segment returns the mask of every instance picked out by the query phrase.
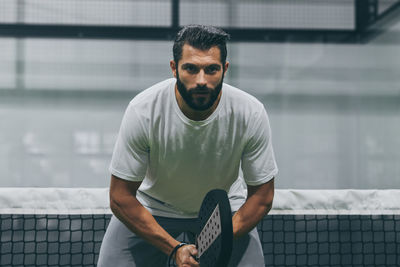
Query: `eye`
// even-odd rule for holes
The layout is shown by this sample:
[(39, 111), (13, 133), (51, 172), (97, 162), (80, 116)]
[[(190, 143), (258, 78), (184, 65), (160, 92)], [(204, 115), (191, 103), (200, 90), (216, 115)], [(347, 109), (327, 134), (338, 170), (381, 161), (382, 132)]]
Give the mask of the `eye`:
[(186, 64), (182, 66), (182, 68), (190, 73), (192, 73), (193, 74), (198, 72), (198, 68), (194, 65), (188, 64)]
[(220, 66), (216, 65), (212, 65), (205, 68), (205, 73), (210, 74), (214, 74), (220, 70)]

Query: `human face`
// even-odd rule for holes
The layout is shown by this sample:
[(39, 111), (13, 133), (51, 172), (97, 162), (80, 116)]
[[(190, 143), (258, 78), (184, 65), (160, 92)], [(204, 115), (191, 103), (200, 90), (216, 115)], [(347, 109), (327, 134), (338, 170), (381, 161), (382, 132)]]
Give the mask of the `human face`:
[(181, 98), (182, 98), (188, 107), (194, 111), (205, 111), (216, 107), (216, 102), (219, 98), (223, 82), (224, 74), (228, 66), (227, 62), (224, 67), (220, 60), (220, 49), (216, 46), (206, 50), (200, 50), (186, 44), (182, 48), (182, 56), (177, 67), (174, 61), (171, 61), (171, 65), (174, 75), (177, 79), (177, 89)]
[(177, 88), (181, 96), (187, 105), (192, 109), (196, 111), (203, 111), (207, 110), (212, 107), (218, 98), (222, 88), (223, 80), (223, 75), (220, 83), (214, 88), (209, 88), (205, 85), (198, 85), (194, 88), (188, 89), (181, 80), (179, 76), (178, 70), (176, 75), (177, 81)]

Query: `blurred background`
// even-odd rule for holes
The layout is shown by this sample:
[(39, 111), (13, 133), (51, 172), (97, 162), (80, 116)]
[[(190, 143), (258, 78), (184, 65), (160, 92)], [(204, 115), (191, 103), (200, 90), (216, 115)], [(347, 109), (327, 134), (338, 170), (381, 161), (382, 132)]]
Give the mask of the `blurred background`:
[(172, 57), (172, 40), (180, 26), (193, 23), (220, 26), (232, 35), (228, 48), (228, 59), (231, 64), (225, 81), (254, 95), (263, 102), (270, 116), (274, 147), (280, 172), (276, 180), (276, 187), (280, 189), (382, 189), (400, 188), (400, 1), (396, 0), (202, 0), (0, 0), (0, 187), (108, 187), (109, 180), (108, 166), (124, 110), (131, 99), (138, 93), (161, 80), (172, 77), (168, 62)]

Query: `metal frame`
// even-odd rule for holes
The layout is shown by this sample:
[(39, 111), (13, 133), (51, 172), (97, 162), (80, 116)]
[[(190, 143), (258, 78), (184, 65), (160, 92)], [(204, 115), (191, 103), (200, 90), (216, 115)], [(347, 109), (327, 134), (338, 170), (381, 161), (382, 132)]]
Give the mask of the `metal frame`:
[[(179, 28), (173, 27), (146, 27), (134, 26), (130, 27), (126, 26), (96, 26), (74, 25), (58, 25), (36, 24), (0, 24), (0, 36), (4, 37), (25, 38), (59, 38), (82, 39), (110, 39), (133, 40), (172, 40)], [(280, 29), (224, 28), (231, 36), (231, 41), (236, 42), (284, 42), (288, 40), (296, 42), (308, 42), (312, 41), (335, 42), (349, 42), (356, 41), (351, 38), (357, 31), (351, 30), (306, 30)]]
[[(367, 43), (385, 32), (388, 26), (395, 23), (400, 21), (400, 1), (399, 1), (390, 7), (381, 14), (379, 16), (377, 11), (378, 5), (378, 0), (365, 0), (366, 10), (364, 16), (368, 17), (366, 20), (366, 25), (362, 25), (361, 22), (359, 33), (359, 38), (362, 43)], [(399, 33), (390, 33), (394, 35)], [(356, 0), (361, 1), (363, 0)]]
[[(84, 39), (105, 39), (140, 40), (172, 40), (180, 26), (179, 16), (180, 4), (180, 0), (171, 0), (171, 25), (164, 27), (118, 26), (82, 25), (61, 24), (57, 25), (43, 24), (5, 23), (0, 23), (0, 37), (29, 38), (61, 38)], [(355, 8), (355, 30), (333, 30), (293, 29), (278, 29), (266, 28), (262, 29), (242, 28), (224, 28), (227, 32), (231, 34), (231, 41), (236, 42), (312, 42), (337, 43), (359, 43), (368, 39), (364, 36), (370, 36), (372, 32), (367, 29), (372, 25), (395, 11), (400, 9), (400, 2), (395, 5), (379, 16), (377, 13), (378, 0), (354, 0)], [(23, 11), (18, 10), (18, 17), (22, 22)]]

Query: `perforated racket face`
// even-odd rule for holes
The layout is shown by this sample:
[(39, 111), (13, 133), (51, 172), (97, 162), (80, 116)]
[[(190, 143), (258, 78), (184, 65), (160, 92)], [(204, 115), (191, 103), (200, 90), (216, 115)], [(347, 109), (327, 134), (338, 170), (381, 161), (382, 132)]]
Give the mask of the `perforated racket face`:
[(216, 266), (220, 267), (227, 266), (231, 255), (233, 234), (232, 229), (232, 216), (229, 201), (226, 192), (222, 190), (211, 190), (206, 196), (203, 201), (199, 214), (199, 228), (196, 240), (196, 245), (199, 252), (198, 256), (201, 267), (211, 267)]
[(201, 257), (206, 250), (214, 243), (217, 238), (221, 233), (221, 222), (219, 205), (218, 203), (206, 224), (200, 233), (197, 238), (198, 257)]

